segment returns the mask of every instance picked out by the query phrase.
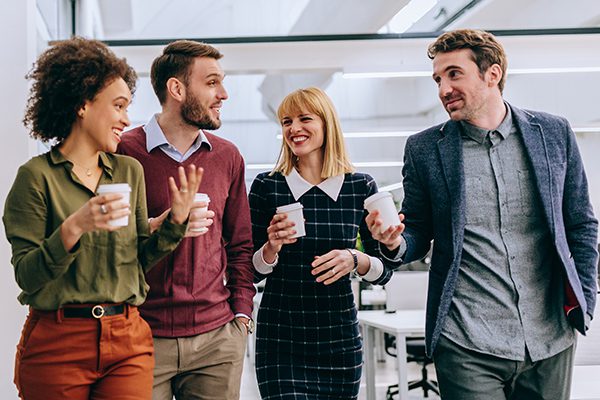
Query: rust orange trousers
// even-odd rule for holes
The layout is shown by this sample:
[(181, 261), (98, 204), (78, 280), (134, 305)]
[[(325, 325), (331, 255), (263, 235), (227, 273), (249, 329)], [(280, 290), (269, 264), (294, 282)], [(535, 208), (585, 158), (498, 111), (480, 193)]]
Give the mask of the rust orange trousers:
[(104, 316), (97, 319), (92, 317), (66, 318), (63, 310), (53, 311), (41, 311), (30, 309), (17, 349), (15, 368), (15, 382), (21, 399), (28, 400), (115, 400), (150, 400), (152, 391), (154, 362), (153, 353), (153, 342), (149, 326), (141, 317), (136, 307), (126, 305), (123, 314)]

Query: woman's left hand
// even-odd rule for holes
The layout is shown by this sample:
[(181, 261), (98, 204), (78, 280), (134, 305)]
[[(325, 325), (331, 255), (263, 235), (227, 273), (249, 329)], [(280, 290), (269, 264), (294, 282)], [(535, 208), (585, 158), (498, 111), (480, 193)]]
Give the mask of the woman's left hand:
[(194, 200), (195, 194), (197, 193), (203, 174), (203, 168), (197, 168), (192, 163), (187, 169), (187, 174), (183, 167), (179, 167), (178, 169), (180, 188), (178, 188), (173, 177), (169, 177), (169, 187), (171, 194), (171, 207), (170, 218), (171, 222), (178, 224), (182, 224), (188, 219)]
[(310, 264), (313, 268), (312, 275), (318, 275), (316, 281), (324, 283), (326, 285), (332, 284), (344, 276), (352, 272), (354, 268), (354, 260), (352, 255), (346, 248), (341, 250), (333, 250), (321, 256), (315, 256), (315, 260)]

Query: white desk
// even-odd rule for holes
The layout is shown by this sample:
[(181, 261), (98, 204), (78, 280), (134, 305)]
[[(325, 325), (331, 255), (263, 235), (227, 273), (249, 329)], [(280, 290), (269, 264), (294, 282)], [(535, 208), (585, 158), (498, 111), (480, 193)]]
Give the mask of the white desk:
[(359, 311), (358, 316), (359, 322), (363, 327), (364, 341), (367, 400), (376, 400), (375, 379), (374, 345), (375, 331), (380, 330), (396, 336), (396, 358), (398, 374), (399, 390), (399, 400), (404, 400), (408, 399), (408, 391), (406, 341), (406, 337), (411, 336), (423, 336), (425, 329), (425, 310), (399, 310), (394, 313), (386, 313), (382, 310), (367, 311)]

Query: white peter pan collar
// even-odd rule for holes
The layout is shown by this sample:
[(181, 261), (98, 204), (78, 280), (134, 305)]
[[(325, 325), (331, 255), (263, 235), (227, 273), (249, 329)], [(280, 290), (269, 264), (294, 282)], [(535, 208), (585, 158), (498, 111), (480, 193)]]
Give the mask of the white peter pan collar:
[(293, 168), (289, 175), (285, 176), (286, 181), (296, 201), (313, 187), (316, 186), (329, 196), (333, 201), (337, 201), (340, 192), (344, 181), (344, 174), (343, 174), (328, 178), (324, 181), (317, 185), (314, 185), (308, 182), (299, 174), (295, 168)]

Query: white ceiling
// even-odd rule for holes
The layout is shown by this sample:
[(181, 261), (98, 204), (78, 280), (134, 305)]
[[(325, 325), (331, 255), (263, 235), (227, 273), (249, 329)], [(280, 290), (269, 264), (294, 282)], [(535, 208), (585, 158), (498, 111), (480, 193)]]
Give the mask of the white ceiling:
[[(426, 56), (426, 48), (432, 37), (406, 39), (231, 43), (215, 44), (225, 54), (222, 64), (228, 75), (225, 83), (230, 95), (223, 109), (224, 124), (219, 133), (237, 143), (250, 164), (272, 163), (279, 152), (278, 125), (273, 121), (273, 111), (283, 96), (295, 88), (315, 85), (323, 87), (335, 101), (345, 131), (397, 131), (421, 129), (446, 118), (437, 98), (435, 86), (430, 77), (374, 79), (343, 79), (343, 72), (404, 71), (430, 71), (432, 65)], [(408, 5), (408, 0), (79, 0), (77, 9), (78, 33), (106, 40), (139, 40), (150, 39), (263, 37), (267, 36), (393, 33), (400, 24), (398, 12)], [(520, 30), (600, 27), (600, 0), (440, 0), (406, 31), (411, 34), (464, 27), (494, 30)], [(509, 75), (505, 93), (506, 100), (523, 107), (548, 111), (566, 116), (574, 126), (600, 126), (600, 105), (596, 97), (600, 90), (600, 72), (552, 74)], [(509, 68), (600, 67), (600, 33), (583, 35), (536, 35), (500, 36), (509, 56)], [(138, 92), (130, 113), (134, 121), (142, 123), (159, 108), (151, 89), (147, 75), (152, 59), (160, 54), (163, 44), (154, 46), (112, 46), (116, 52), (126, 57), (141, 75)], [(355, 162), (402, 161), (403, 138), (348, 139), (351, 155)], [(44, 28), (53, 39), (69, 34), (68, 0), (38, 0), (38, 7), (45, 23)], [(400, 170), (396, 167), (366, 167), (383, 185), (400, 181)]]
[[(221, 61), (228, 75), (252, 75), (245, 79), (236, 79), (239, 84), (246, 80), (252, 85), (259, 84), (259, 97), (252, 100), (259, 102), (264, 115), (253, 118), (271, 117), (283, 95), (296, 88), (311, 85), (339, 88), (344, 94), (338, 102), (359, 104), (346, 112), (340, 103), (340, 114), (351, 119), (400, 118), (438, 113), (439, 108), (428, 77), (418, 78), (353, 80), (341, 79), (342, 72), (376, 71), (428, 71), (431, 63), (425, 55), (426, 46), (433, 38), (372, 41), (241, 43), (217, 44), (226, 57)], [(400, 13), (410, 0), (156, 0), (77, 0), (77, 33), (106, 40), (125, 40), (199, 38), (233, 38), (251, 36), (319, 35), (393, 32)], [(600, 27), (600, 0), (437, 0), (414, 0), (435, 5), (408, 29), (408, 33), (436, 31), (441, 28), (477, 27), (492, 30), (513, 30)], [(600, 66), (600, 34), (592, 35), (502, 37), (511, 67)], [(38, 6), (46, 22), (46, 30), (55, 38), (71, 20), (61, 15), (68, 11), (69, 0), (38, 0)], [(142, 76), (146, 76), (152, 59), (160, 52), (162, 46), (115, 47), (116, 51), (126, 56)], [(540, 99), (552, 94), (564, 79), (571, 80), (573, 74), (565, 75), (544, 75), (539, 89)], [(540, 81), (538, 77), (511, 77), (509, 81)], [(357, 93), (364, 100), (353, 102), (343, 100)], [(593, 93), (594, 86), (583, 85), (581, 93)], [(599, 81), (600, 72), (586, 76), (591, 80)], [(600, 117), (591, 112), (588, 121), (600, 121)], [(246, 103), (250, 100), (246, 95), (242, 100)], [(231, 96), (230, 104), (238, 101)], [(512, 90), (509, 82), (507, 96)]]

